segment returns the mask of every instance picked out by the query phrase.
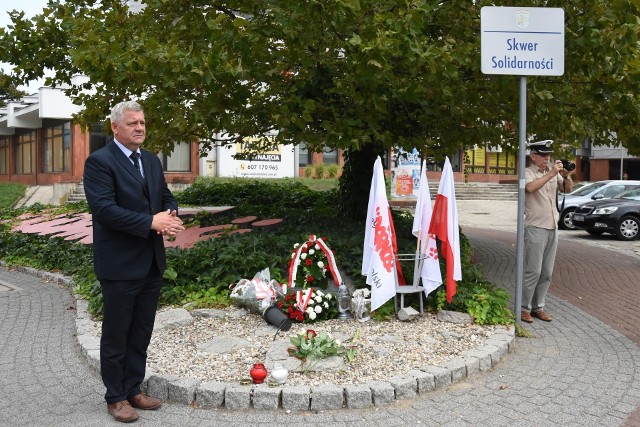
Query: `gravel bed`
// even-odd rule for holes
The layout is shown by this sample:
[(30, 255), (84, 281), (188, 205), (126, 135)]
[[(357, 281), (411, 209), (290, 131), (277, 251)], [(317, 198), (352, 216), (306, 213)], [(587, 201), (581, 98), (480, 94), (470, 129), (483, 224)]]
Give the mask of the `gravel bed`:
[[(267, 358), (268, 347), (276, 345), (283, 351), (289, 344), (289, 338), (306, 329), (328, 332), (345, 343), (356, 345), (356, 357), (352, 363), (343, 363), (338, 370), (321, 370), (302, 373), (297, 369), (290, 369), (287, 385), (347, 384), (358, 384), (373, 380), (383, 380), (428, 365), (437, 365), (468, 350), (479, 347), (495, 329), (491, 326), (464, 325), (438, 321), (432, 313), (426, 313), (409, 322), (402, 322), (396, 319), (380, 322), (372, 320), (362, 323), (351, 320), (333, 320), (307, 324), (295, 324), (289, 331), (279, 333), (273, 343), (276, 330), (257, 315), (249, 314), (234, 318), (237, 308), (227, 308), (225, 317), (217, 318), (194, 317), (194, 324), (155, 331), (148, 352), (148, 365), (153, 372), (197, 379), (203, 381), (216, 381), (239, 384), (249, 380), (249, 372), (254, 363), (263, 362), (270, 368)], [(222, 336), (238, 339), (241, 347), (223, 352), (205, 345), (211, 341)], [(294, 362), (298, 366), (297, 360), (289, 357), (288, 366)]]

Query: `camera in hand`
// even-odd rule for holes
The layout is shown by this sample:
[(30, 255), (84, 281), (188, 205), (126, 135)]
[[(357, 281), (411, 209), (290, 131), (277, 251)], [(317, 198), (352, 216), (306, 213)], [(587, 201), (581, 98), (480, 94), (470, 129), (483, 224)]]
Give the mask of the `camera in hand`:
[(575, 163), (568, 161), (570, 160), (562, 159), (561, 161), (564, 169), (570, 172), (574, 170), (576, 166)]

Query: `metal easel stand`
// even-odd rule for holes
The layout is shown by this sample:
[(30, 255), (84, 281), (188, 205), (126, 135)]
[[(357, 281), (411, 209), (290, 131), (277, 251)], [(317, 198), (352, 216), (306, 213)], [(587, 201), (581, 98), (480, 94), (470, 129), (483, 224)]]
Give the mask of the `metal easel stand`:
[[(394, 297), (394, 306), (396, 314), (400, 310), (404, 308), (404, 298), (405, 294), (422, 293), (424, 292), (424, 287), (420, 285), (420, 275), (424, 261), (428, 255), (417, 252), (414, 254), (395, 254), (393, 259), (394, 263), (394, 270), (396, 293)], [(404, 261), (414, 261), (414, 275), (412, 284), (403, 285), (399, 285), (398, 280), (398, 271), (395, 263)], [(422, 315), (424, 311), (422, 296), (420, 294), (419, 303), (419, 311)], [(400, 296), (398, 305), (398, 295)]]

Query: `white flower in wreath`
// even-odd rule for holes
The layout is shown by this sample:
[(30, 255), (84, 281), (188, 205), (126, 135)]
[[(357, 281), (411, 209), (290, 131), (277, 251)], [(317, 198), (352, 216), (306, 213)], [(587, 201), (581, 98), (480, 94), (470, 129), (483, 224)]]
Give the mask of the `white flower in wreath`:
[(317, 303), (321, 303), (322, 301), (322, 297), (318, 295), (314, 298)]
[(310, 312), (308, 316), (310, 320), (315, 320), (317, 316), (315, 312)]
[(294, 249), (297, 249), (300, 245), (301, 244), (297, 243), (293, 245)]
[(309, 306), (308, 306), (306, 310), (307, 314), (311, 314), (314, 310), (313, 307)]
[(300, 256), (301, 259), (304, 260), (307, 258), (307, 254), (306, 253), (302, 253)]
[(315, 252), (315, 250), (313, 249), (311, 249), (308, 251), (309, 255), (313, 255)]
[(324, 265), (323, 261), (318, 261), (317, 264), (318, 267), (323, 269), (323, 273), (324, 271)]
[(329, 294), (326, 295), (326, 299), (329, 300), (331, 300), (333, 297), (333, 295), (329, 293)]
[(314, 244), (316, 245), (314, 246), (315, 250), (320, 250), (320, 246), (318, 244)]
[(329, 306), (328, 302), (325, 301), (323, 304), (324, 308), (327, 309), (329, 308)]
[(322, 307), (320, 305), (316, 305), (314, 308), (314, 311), (318, 314), (320, 314), (322, 311)]
[(316, 292), (315, 292), (317, 296), (322, 296), (320, 297), (324, 296), (324, 294), (321, 290), (316, 290)]

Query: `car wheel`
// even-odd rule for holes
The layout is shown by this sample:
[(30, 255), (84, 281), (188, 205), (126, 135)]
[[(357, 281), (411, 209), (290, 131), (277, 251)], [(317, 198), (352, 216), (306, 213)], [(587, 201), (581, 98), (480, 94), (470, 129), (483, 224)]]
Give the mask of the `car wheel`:
[(603, 234), (605, 232), (601, 230), (587, 229), (586, 231), (591, 235), (595, 236), (599, 236)]
[(633, 216), (624, 216), (619, 222), (616, 229), (616, 233), (617, 237), (621, 240), (629, 241), (637, 239), (639, 235), (640, 229), (640, 220)]
[(564, 229), (575, 230), (578, 228), (577, 227), (573, 225), (572, 219), (574, 212), (575, 209), (566, 209), (561, 215), (559, 223), (559, 229)]

